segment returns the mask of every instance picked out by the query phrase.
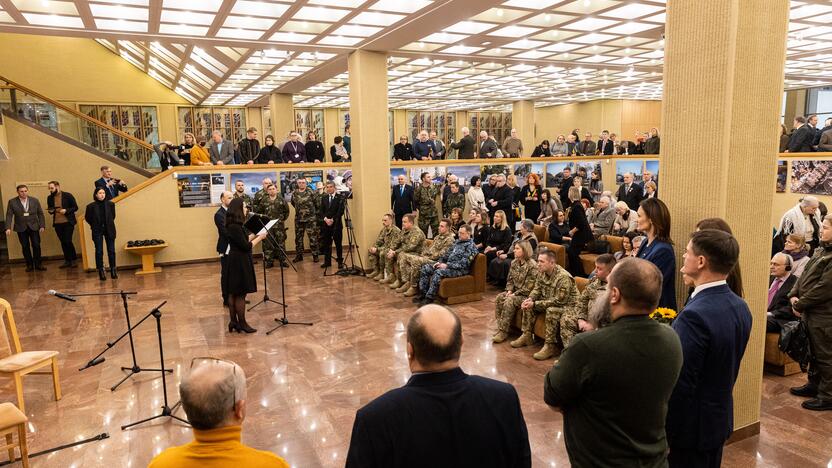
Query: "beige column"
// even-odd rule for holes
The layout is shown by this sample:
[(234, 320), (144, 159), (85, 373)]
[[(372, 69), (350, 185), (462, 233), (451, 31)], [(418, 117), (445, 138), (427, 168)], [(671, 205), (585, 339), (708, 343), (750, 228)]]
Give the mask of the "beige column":
[[(524, 149), (522, 157), (530, 157), (537, 143), (535, 132), (535, 112), (534, 101), (531, 100), (513, 101), (512, 110), (512, 127), (516, 129), (518, 133), (518, 137), (522, 140)], [(497, 143), (502, 144), (502, 142)]]
[(792, 129), (793, 121), (796, 116), (804, 115), (806, 111), (807, 90), (805, 89), (786, 91), (786, 99), (784, 117), (783, 122), (790, 132)]
[(272, 93), (269, 97), (269, 103), (272, 135), (274, 136), (277, 144), (285, 140), (289, 132), (296, 130), (295, 125), (294, 116), (293, 99), (291, 94)]
[(354, 198), (350, 205), (357, 241), (363, 256), (375, 238), (381, 226), (381, 216), (390, 210), (390, 168), (388, 114), (386, 54), (382, 53), (358, 50), (350, 55), (348, 61), (350, 111), (351, 120), (353, 187)]
[[(696, 222), (705, 217), (723, 217), (730, 224), (741, 247), (741, 264), (746, 299), (753, 313), (753, 329), (734, 391), (734, 417), (737, 436), (759, 433), (760, 408), (768, 266), (771, 234), (770, 221), (778, 141), (774, 136), (778, 127), (782, 101), (785, 49), (789, 12), (789, 0), (669, 0), (667, 6), (666, 41), (663, 102), (660, 192), (672, 215), (672, 237), (675, 241), (678, 261)], [(749, 134), (772, 136), (750, 140), (741, 136)], [(687, 294), (678, 276), (679, 297)]]

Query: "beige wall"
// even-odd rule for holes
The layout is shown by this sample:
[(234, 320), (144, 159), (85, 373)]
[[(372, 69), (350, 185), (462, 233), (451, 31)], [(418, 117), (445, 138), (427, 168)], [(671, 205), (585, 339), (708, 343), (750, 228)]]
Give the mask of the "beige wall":
[(661, 113), (661, 101), (609, 100), (597, 100), (593, 101), (554, 106), (537, 108), (535, 113), (537, 145), (544, 139), (554, 142), (558, 134), (566, 135), (576, 128), (580, 129), (582, 140), (584, 132), (591, 132), (596, 140), (599, 133), (605, 129), (631, 140), (635, 129), (646, 131), (651, 127), (660, 127)]
[(0, 161), (1, 161), (10, 157), (8, 142), (6, 131), (5, 119), (0, 115)]
[[(16, 121), (4, 118), (10, 154), (14, 156), (8, 161), (0, 161), (0, 191), (3, 196), (3, 205), (4, 215), (8, 200), (16, 196), (15, 187), (22, 182), (29, 185), (30, 195), (39, 199), (45, 211), (48, 193), (47, 184), (50, 180), (58, 180), (64, 190), (73, 194), (82, 210), (85, 205), (92, 200), (93, 181), (100, 177), (100, 166), (108, 163), (106, 160), (59, 140), (53, 138)], [(43, 256), (61, 255), (60, 245), (51, 227), (51, 217), (47, 215), (47, 231), (42, 238)], [(124, 180), (128, 187), (134, 186), (147, 179), (133, 172), (112, 164), (114, 176)], [(12, 238), (8, 243), (10, 260), (21, 259), (23, 254), (13, 233)]]

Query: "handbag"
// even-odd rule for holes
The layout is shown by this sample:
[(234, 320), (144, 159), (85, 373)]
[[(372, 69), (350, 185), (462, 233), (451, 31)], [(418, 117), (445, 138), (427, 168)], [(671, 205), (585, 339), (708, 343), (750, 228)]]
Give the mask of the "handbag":
[(782, 326), (778, 345), (779, 349), (786, 354), (800, 365), (801, 371), (806, 372), (809, 361), (812, 355), (807, 326), (803, 320), (788, 322)]

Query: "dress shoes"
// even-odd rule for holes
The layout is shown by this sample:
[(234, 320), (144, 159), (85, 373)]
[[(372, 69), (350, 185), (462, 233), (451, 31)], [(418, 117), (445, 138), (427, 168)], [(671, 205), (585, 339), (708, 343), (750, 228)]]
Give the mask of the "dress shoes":
[(809, 400), (802, 402), (801, 406), (806, 409), (814, 411), (832, 411), (832, 400), (825, 400), (817, 398), (814, 398)]
[(425, 298), (426, 297), (422, 294), (418, 294), (414, 296), (412, 300), (413, 303), (421, 303)]
[(265, 263), (265, 268), (268, 269), (273, 268), (274, 264), (273, 261), (268, 261), (266, 262)]
[(116, 267), (112, 267), (110, 270), (110, 274), (112, 279), (116, 279), (118, 278), (117, 271)]
[(802, 386), (790, 388), (790, 393), (796, 396), (808, 398), (815, 398), (818, 392), (817, 387), (808, 383)]
[(59, 266), (59, 269), (63, 269), (72, 267), (74, 265), (70, 262), (65, 262)]
[(331, 263), (327, 262), (325, 262), (320, 265), (320, 268), (330, 268), (332, 266)]
[(30, 272), (34, 271), (34, 266), (32, 265), (27, 265), (25, 270), (26, 272)]
[(103, 268), (99, 268), (98, 271), (99, 275), (99, 279), (102, 281), (106, 281), (106, 278), (105, 271)]
[(313, 261), (314, 263), (318, 263), (319, 261), (319, 256), (317, 255), (313, 255)]
[(237, 327), (238, 331), (240, 331), (248, 334), (253, 333), (254, 333), (258, 330), (253, 328), (245, 322), (238, 322)]
[(43, 265), (39, 264), (35, 265), (35, 270), (40, 271), (46, 271), (47, 269)]

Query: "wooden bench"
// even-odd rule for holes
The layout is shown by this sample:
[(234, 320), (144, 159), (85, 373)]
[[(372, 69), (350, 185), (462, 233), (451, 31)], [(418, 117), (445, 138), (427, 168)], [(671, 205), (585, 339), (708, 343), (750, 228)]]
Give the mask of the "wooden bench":
[[(595, 261), (599, 255), (585, 252), (580, 254), (580, 258), (582, 262), (585, 274), (588, 274), (595, 269)], [(602, 240), (606, 240), (610, 246), (610, 253), (614, 253), (621, 250), (622, 246), (622, 237), (607, 235), (601, 237)]]
[(481, 300), (485, 290), (486, 280), (486, 272), (487, 268), (485, 255), (479, 253), (474, 260), (470, 274), (452, 278), (446, 278), (441, 281), (437, 295), (445, 304), (457, 304), (461, 303)]
[(566, 268), (567, 266), (566, 248), (562, 245), (545, 242), (540, 242), (538, 245), (538, 252), (541, 248), (545, 248), (554, 252), (557, 258), (557, 262), (561, 267)]
[(764, 362), (764, 370), (781, 376), (789, 376), (801, 372), (799, 364), (780, 350), (778, 345), (780, 333), (766, 333), (765, 341)]

